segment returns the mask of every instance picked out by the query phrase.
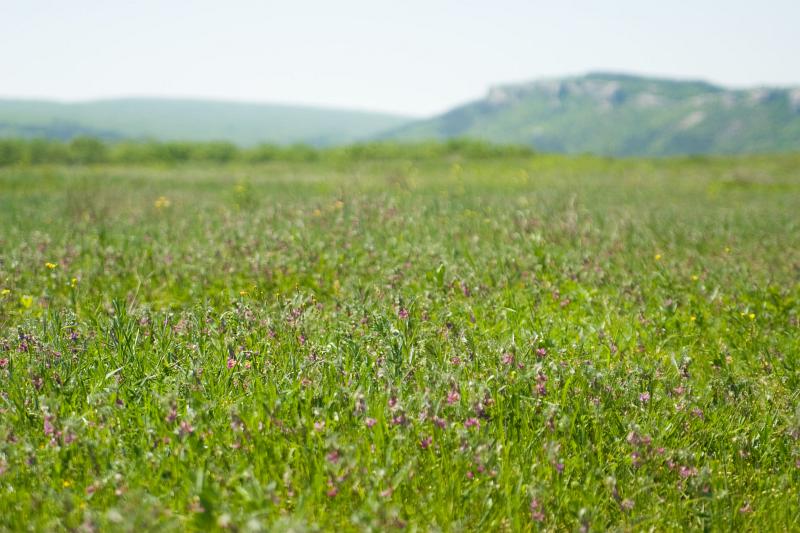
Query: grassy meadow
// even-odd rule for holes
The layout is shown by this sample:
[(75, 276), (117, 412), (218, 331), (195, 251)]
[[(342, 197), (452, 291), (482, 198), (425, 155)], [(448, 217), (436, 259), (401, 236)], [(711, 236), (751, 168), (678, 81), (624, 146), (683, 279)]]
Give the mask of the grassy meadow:
[(513, 153), (472, 157), (452, 153), (435, 157), (176, 164), (12, 165), (0, 169), (0, 530), (217, 530), (263, 531), (798, 530), (800, 524), (800, 155), (622, 160)]

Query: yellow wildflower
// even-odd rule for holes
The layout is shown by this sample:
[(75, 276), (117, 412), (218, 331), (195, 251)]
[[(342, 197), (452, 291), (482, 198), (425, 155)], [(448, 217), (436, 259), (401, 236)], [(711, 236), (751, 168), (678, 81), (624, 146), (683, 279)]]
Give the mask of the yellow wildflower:
[(0, 291), (0, 295), (4, 296), (10, 294), (10, 289), (3, 289)]
[(46, 262), (45, 264), (46, 268), (51, 269), (49, 270), (55, 269), (58, 265), (54, 263), (50, 262)]
[(659, 253), (655, 254), (654, 258), (656, 261), (660, 261), (662, 257), (663, 256)]
[(159, 196), (154, 203), (155, 208), (158, 209), (168, 208), (171, 204), (170, 200), (164, 196)]

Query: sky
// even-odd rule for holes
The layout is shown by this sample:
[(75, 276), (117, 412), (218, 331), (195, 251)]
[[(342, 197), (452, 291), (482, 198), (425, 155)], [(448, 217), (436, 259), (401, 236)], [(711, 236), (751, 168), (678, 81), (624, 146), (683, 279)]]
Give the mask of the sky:
[(549, 0), (392, 0), (228, 0), (222, 1), (138, 0), (0, 0), (0, 97), (47, 98), (67, 101), (130, 96), (168, 96), (319, 105), (392, 112), (420, 116), (429, 115), (482, 96), (491, 85), (602, 70), (706, 80), (734, 87), (800, 84), (800, 0)]

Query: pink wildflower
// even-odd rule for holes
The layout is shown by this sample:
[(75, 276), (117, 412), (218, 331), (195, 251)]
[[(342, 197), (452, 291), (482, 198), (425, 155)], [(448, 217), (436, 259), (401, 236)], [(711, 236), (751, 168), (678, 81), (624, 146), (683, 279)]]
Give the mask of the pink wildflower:
[(542, 507), (540, 501), (536, 498), (532, 498), (530, 505), (531, 517), (533, 521), (540, 522), (544, 522), (545, 517), (542, 511)]
[(454, 389), (448, 393), (446, 400), (449, 406), (456, 403), (460, 400), (460, 396), (459, 392)]

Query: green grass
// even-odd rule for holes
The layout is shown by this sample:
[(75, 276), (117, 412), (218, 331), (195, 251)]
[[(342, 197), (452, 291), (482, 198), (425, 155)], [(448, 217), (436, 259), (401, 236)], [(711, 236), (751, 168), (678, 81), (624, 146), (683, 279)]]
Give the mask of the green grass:
[(800, 401), (800, 283), (800, 157), (790, 156), (649, 161), (546, 156), (406, 161), (155, 167), (8, 167), (0, 176), (0, 529), (29, 530), (210, 530), (473, 530), (795, 530), (800, 528)]

